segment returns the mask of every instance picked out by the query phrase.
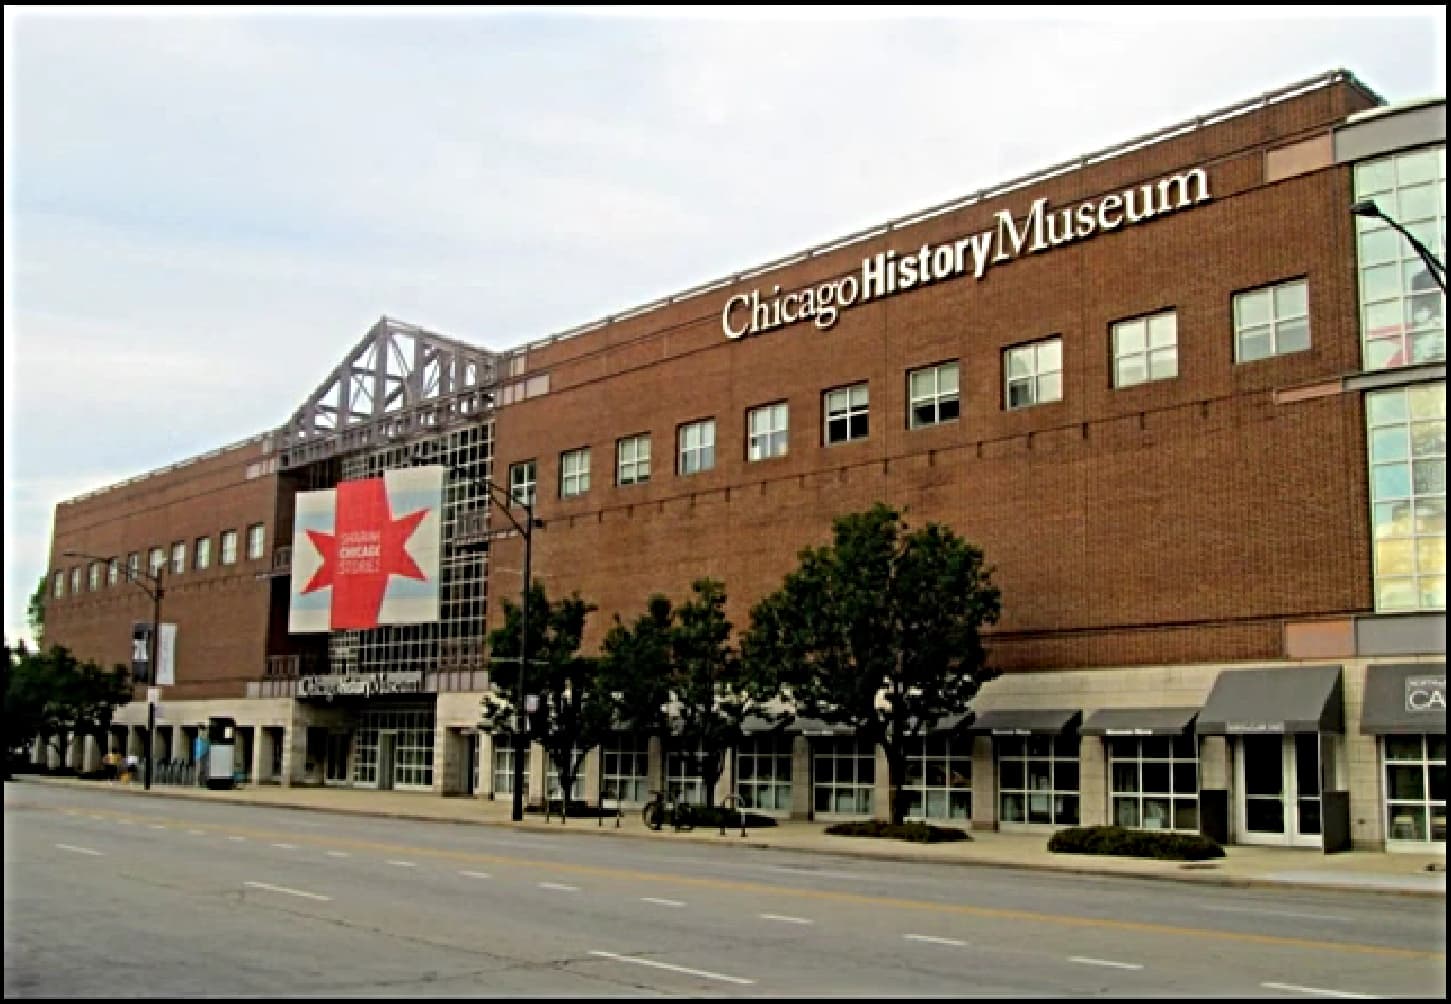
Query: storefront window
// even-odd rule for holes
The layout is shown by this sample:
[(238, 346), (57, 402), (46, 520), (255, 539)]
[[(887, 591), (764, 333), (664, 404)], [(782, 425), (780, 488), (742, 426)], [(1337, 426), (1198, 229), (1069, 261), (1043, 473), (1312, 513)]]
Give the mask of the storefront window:
[(1176, 737), (1110, 737), (1108, 741), (1110, 764), (1112, 818), (1115, 825), (1137, 829), (1164, 829), (1199, 832), (1197, 738), (1191, 733)]
[(1444, 735), (1397, 736), (1389, 735), (1383, 738), (1383, 764), (1385, 783), (1387, 838), (1391, 843), (1446, 843), (1446, 739)]
[(627, 803), (643, 804), (648, 799), (648, 737), (631, 734), (618, 734), (611, 743), (602, 747), (604, 798)]
[(687, 802), (693, 805), (706, 805), (707, 799), (703, 796), (704, 788), (703, 783), (698, 773), (698, 763), (691, 757), (679, 752), (671, 752), (667, 758), (667, 785), (670, 795), (674, 800)]
[(391, 755), (392, 787), (402, 790), (431, 790), (433, 777), (434, 713), (432, 708), (370, 710), (362, 712), (356, 742), (354, 764), (354, 783), (359, 786), (380, 787), (380, 770), (387, 770), (386, 758)]
[(1060, 826), (1077, 825), (1079, 821), (1079, 737), (1075, 732), (1058, 736), (995, 737), (998, 757), (1000, 822), (1008, 824), (1048, 824)]
[(736, 754), (737, 790), (744, 807), (765, 812), (789, 812), (791, 808), (792, 778), (791, 738), (784, 736), (771, 736), (746, 739)]
[[(513, 737), (502, 735), (495, 735), (493, 743), (493, 760), (494, 798), (512, 798), (514, 788), (513, 784), (514, 774), (514, 752)], [(528, 797), (528, 772), (526, 763), (523, 778), (523, 796), (526, 801)]]
[[(558, 800), (562, 794), (559, 769), (552, 757), (548, 757), (547, 761), (545, 789), (550, 800)], [(584, 794), (583, 762), (578, 749), (573, 749), (570, 754), (573, 761), (579, 765), (569, 795), (570, 801), (583, 801)]]
[(906, 768), (907, 819), (970, 819), (972, 814), (972, 781), (971, 740), (965, 737), (929, 736), (908, 753)]
[(874, 796), (876, 751), (873, 744), (860, 742), (853, 738), (823, 738), (813, 740), (813, 799), (814, 811), (825, 814), (859, 815), (870, 816), (874, 810)]

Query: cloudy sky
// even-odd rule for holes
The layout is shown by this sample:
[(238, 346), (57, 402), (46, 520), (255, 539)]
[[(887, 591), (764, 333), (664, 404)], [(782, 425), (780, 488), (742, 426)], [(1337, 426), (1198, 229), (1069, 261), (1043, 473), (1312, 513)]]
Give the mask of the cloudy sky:
[(1339, 67), (1393, 102), (1446, 93), (1444, 8), (1382, 7), (1369, 14), (1275, 8), (988, 8), (950, 15), (908, 8), (704, 13), (667, 8), (440, 11), (364, 8), (350, 13), (170, 14), (139, 7), (104, 13), (5, 8), (5, 638), (25, 636), (25, 603), (45, 569), (56, 502), (280, 425), (381, 314), (496, 349), (507, 348)]

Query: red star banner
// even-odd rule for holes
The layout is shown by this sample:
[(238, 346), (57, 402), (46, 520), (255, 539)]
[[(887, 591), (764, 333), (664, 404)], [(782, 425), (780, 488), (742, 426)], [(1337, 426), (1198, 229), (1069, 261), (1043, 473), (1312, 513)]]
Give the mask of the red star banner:
[(387, 471), (383, 477), (341, 483), (332, 491), (298, 494), (293, 543), (292, 592), (289, 631), (296, 632), (373, 628), (383, 624), (417, 623), (437, 620), (440, 512), (444, 467), (427, 467)]

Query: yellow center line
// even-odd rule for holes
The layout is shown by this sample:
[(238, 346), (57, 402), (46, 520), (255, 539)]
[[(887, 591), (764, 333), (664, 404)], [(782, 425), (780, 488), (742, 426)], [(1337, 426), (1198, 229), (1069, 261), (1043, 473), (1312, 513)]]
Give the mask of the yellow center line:
[[(1201, 938), (1261, 945), (1368, 954), (1413, 959), (1445, 960), (1442, 952), (1264, 934), (1246, 933), (1139, 921), (1077, 917), (1024, 910), (955, 904), (826, 890), (803, 889), (753, 881), (705, 877), (544, 860), (469, 851), (458, 851), (379, 842), (339, 835), (315, 837), (290, 831), (284, 833), (211, 823), (214, 829), (264, 840), (284, 838), (300, 844), (320, 847), (339, 846), (395, 857), (404, 853), (454, 862), (481, 863), (566, 873), (631, 882), (652, 882), (728, 892), (787, 895), (803, 899), (962, 916), (1160, 935)], [(146, 820), (165, 822), (176, 827), (201, 825), (192, 820), (162, 819), (147, 815)], [(110, 819), (134, 818), (133, 814), (109, 813)]]

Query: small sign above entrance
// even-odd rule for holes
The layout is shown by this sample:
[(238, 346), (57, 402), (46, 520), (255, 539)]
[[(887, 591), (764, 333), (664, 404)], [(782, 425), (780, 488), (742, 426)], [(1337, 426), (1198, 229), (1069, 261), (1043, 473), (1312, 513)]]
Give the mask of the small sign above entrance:
[(406, 672), (384, 672), (369, 674), (336, 674), (305, 676), (298, 678), (297, 697), (322, 697), (330, 699), (337, 696), (356, 696), (365, 697), (417, 693), (422, 691), (423, 675), (421, 671)]

